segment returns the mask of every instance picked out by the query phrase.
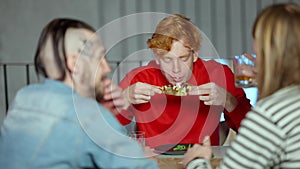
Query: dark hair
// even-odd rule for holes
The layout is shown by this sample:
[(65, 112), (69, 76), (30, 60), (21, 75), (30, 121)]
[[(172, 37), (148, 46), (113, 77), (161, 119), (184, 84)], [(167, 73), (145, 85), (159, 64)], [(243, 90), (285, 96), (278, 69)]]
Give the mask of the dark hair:
[(41, 56), (43, 49), (44, 49), (47, 42), (48, 38), (50, 38), (52, 42), (53, 52), (55, 63), (61, 74), (60, 75), (57, 80), (62, 80), (64, 79), (66, 74), (65, 70), (66, 66), (65, 61), (66, 63), (65, 39), (65, 35), (68, 29), (70, 28), (85, 29), (95, 32), (94, 28), (93, 28), (89, 25), (81, 21), (73, 19), (63, 18), (59, 18), (53, 20), (46, 25), (42, 31), (39, 39), (37, 49), (36, 51), (34, 60), (35, 64), (35, 69), (38, 74), (40, 73), (44, 75), (46, 77), (48, 77), (47, 73), (45, 69), (45, 63), (42, 62)]

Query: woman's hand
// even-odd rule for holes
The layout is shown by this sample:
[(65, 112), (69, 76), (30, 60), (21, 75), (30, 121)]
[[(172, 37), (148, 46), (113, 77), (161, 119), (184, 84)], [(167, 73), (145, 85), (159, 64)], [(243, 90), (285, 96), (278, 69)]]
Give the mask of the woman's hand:
[(202, 147), (200, 144), (196, 144), (192, 147), (188, 149), (184, 156), (182, 163), (183, 163), (184, 168), (186, 168), (190, 161), (191, 162), (193, 159), (198, 158), (202, 158), (208, 161), (210, 161), (210, 160), (212, 156), (212, 150), (209, 136), (207, 136), (204, 138), (203, 145)]
[[(257, 71), (255, 66), (250, 66), (245, 64), (240, 64), (238, 68), (235, 69), (237, 69), (244, 75), (249, 77), (253, 77), (255, 79), (257, 75)], [(249, 54), (245, 53), (244, 56), (245, 56), (249, 59), (255, 64), (253, 65), (256, 65), (256, 58), (253, 56)]]

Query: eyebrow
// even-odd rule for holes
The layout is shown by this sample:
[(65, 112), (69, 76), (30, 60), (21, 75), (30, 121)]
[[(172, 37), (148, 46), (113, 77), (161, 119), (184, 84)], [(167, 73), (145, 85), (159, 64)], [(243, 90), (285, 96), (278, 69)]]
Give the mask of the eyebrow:
[(190, 56), (190, 53), (187, 53), (189, 54), (178, 56), (181, 57), (186, 57)]
[[(190, 53), (187, 54), (179, 56), (177, 57), (179, 58), (186, 57), (190, 56)], [(165, 55), (164, 57), (168, 58), (172, 58), (172, 56), (169, 56)]]

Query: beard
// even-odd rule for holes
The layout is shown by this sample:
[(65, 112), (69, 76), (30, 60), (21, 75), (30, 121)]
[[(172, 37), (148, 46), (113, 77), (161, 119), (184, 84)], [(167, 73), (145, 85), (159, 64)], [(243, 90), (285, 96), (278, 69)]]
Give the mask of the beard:
[(100, 78), (102, 79), (96, 82), (98, 83), (95, 83), (95, 92), (96, 100), (99, 102), (103, 101), (104, 91), (103, 80), (107, 78), (106, 77), (102, 77), (104, 78)]

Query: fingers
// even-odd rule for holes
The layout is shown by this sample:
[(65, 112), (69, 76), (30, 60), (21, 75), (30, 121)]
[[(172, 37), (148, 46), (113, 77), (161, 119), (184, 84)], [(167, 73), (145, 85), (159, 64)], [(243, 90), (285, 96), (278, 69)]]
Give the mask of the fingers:
[(196, 144), (191, 148), (189, 148), (185, 154), (182, 162), (184, 167), (186, 167), (189, 163), (190, 162), (196, 158), (203, 158), (207, 160), (209, 160), (208, 156), (212, 155), (211, 154), (211, 147), (209, 146), (202, 146), (198, 144)]
[(206, 84), (205, 84), (198, 86), (191, 87), (191, 90), (189, 92), (190, 95), (200, 95), (199, 98), (199, 99), (203, 101), (207, 101), (212, 99), (211, 97), (217, 94), (216, 93), (215, 86), (217, 86), (213, 83), (208, 83)]
[(104, 94), (103, 99), (107, 101), (108, 100), (113, 100), (115, 104), (116, 105), (118, 105), (122, 104), (123, 100), (122, 90), (119, 86), (115, 84), (111, 81), (106, 81), (104, 85), (105, 85)]
[(203, 84), (198, 86), (192, 86), (190, 90), (189, 89), (189, 94), (192, 95), (204, 95), (208, 94), (207, 95), (211, 93), (212, 87), (213, 89), (215, 84), (213, 83), (205, 83), (207, 84)]
[(159, 94), (163, 93), (162, 92), (158, 86), (151, 85), (146, 83), (138, 83), (137, 86), (137, 90), (139, 90), (139, 92), (145, 95), (152, 96), (156, 93)]
[(236, 68), (236, 72), (240, 72), (238, 74), (246, 75), (247, 76), (251, 77), (255, 77), (257, 73), (256, 70), (257, 69), (253, 66), (248, 65), (244, 64), (240, 64), (242, 65), (236, 66), (235, 70)]
[(209, 136), (205, 136), (203, 140), (203, 146), (211, 146), (210, 137)]
[(196, 144), (192, 147), (191, 148), (190, 147), (184, 155), (184, 157), (182, 161), (184, 168), (186, 168), (186, 167), (190, 161), (191, 161), (197, 157), (198, 146), (200, 145)]
[(202, 95), (199, 96), (199, 100), (203, 101), (205, 105), (215, 105), (218, 100), (217, 96), (218, 95), (214, 93), (216, 92), (210, 92), (210, 94), (204, 96)]
[(201, 89), (201, 88), (197, 86), (198, 87), (196, 87), (189, 91), (189, 95), (206, 95), (210, 94), (211, 90), (212, 89)]
[(211, 145), (210, 138), (209, 136), (205, 136), (203, 140), (203, 151), (207, 152), (205, 154), (204, 152), (203, 158), (209, 161), (211, 159), (212, 155), (212, 150)]
[(203, 145), (197, 144), (196, 144), (191, 148), (188, 149), (186, 154), (184, 155), (184, 159), (186, 163), (193, 159), (195, 159), (197, 157), (203, 158), (207, 160), (210, 160), (212, 152), (210, 140), (210, 138), (209, 136), (205, 136), (203, 140)]
[(155, 93), (159, 94), (163, 94), (162, 93), (161, 89), (157, 86), (150, 85), (152, 86), (151, 90)]
[(109, 87), (106, 87), (104, 91), (104, 96), (102, 97), (106, 100), (108, 100), (118, 98), (122, 96), (122, 89), (118, 86), (112, 83)]
[(146, 95), (137, 94), (133, 95), (132, 99), (136, 100), (132, 103), (137, 104), (146, 103), (150, 101), (151, 100), (151, 96), (150, 95)]
[(204, 102), (204, 104), (209, 105), (213, 103), (209, 102), (212, 100), (211, 84), (206, 84), (202, 85), (193, 87), (192, 86), (190, 92), (189, 90), (189, 95), (200, 95), (199, 97), (199, 101), (200, 100)]
[(256, 59), (255, 57), (247, 53), (244, 53), (245, 56), (249, 59), (255, 63)]
[(216, 84), (212, 82), (210, 83), (208, 83), (197, 86), (192, 86), (189, 92), (189, 95), (199, 95), (199, 100), (204, 102), (205, 105), (219, 105), (224, 106), (224, 105), (226, 101), (226, 97), (227, 91), (221, 87)]
[(130, 104), (137, 104), (146, 103), (150, 101), (152, 96), (156, 93), (160, 94), (162, 93), (158, 86), (156, 86), (144, 83), (139, 82), (130, 86), (126, 89), (125, 88), (124, 93), (121, 88), (117, 85), (113, 83), (110, 79), (105, 79), (102, 81), (104, 88), (104, 94), (103, 98), (105, 102), (111, 102), (110, 104), (106, 103), (106, 107), (113, 107), (117, 109), (126, 109)]
[(105, 88), (109, 86), (110, 84), (111, 86), (112, 80), (108, 78), (106, 78), (102, 80), (102, 83)]
[(127, 88), (125, 93), (126, 95), (125, 97), (130, 103), (135, 104), (139, 104), (148, 102), (152, 99), (150, 98), (155, 95), (155, 93), (161, 94), (162, 93), (159, 87), (145, 83), (139, 82), (132, 85)]
[(125, 109), (129, 106), (126, 107), (125, 103), (126, 103), (122, 93), (123, 92), (121, 88), (117, 85), (114, 83), (113, 83), (111, 79), (105, 79), (102, 81), (104, 88), (104, 92), (103, 99), (101, 102), (102, 105), (115, 114), (119, 112), (123, 109)]

